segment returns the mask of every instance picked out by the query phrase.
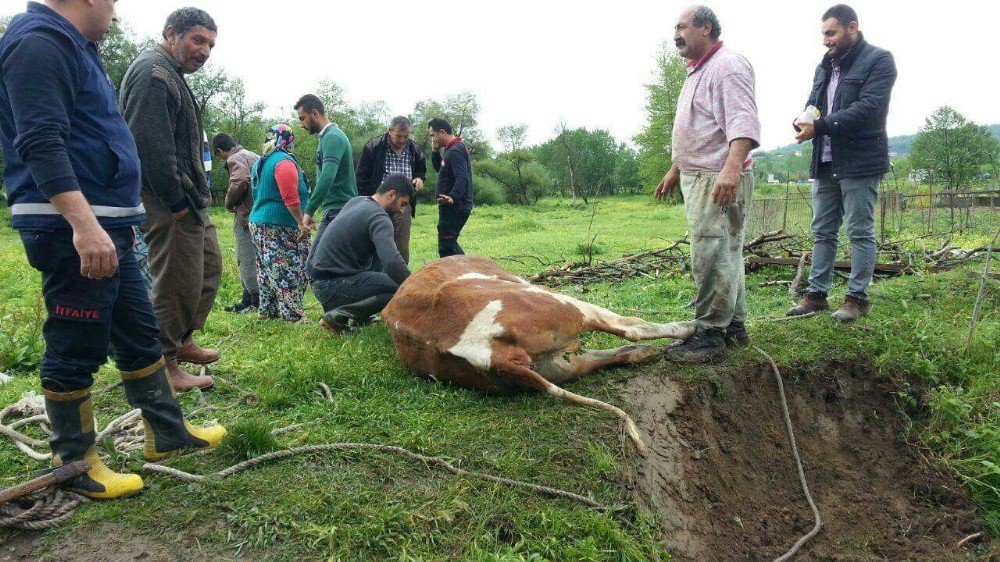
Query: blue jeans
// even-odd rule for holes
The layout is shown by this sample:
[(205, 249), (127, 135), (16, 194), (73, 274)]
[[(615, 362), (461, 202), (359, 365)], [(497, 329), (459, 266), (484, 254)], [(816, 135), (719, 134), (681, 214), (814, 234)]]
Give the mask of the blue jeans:
[(337, 310), (358, 320), (362, 321), (379, 312), (387, 305), (400, 286), (386, 274), (379, 271), (366, 271), (347, 277), (313, 281), (314, 292), (324, 311)]
[(814, 216), (811, 227), (815, 240), (809, 282), (809, 291), (827, 294), (831, 288), (835, 262), (838, 251), (840, 226), (844, 223), (851, 245), (851, 272), (848, 284), (848, 295), (867, 301), (867, 290), (873, 275), (877, 252), (874, 215), (881, 175), (858, 178), (833, 179), (829, 165), (822, 165), (813, 184), (812, 193)]
[(46, 346), (40, 369), (43, 389), (59, 392), (67, 392), (91, 387), (94, 373), (106, 362), (111, 343), (116, 364), (120, 371), (141, 370), (161, 360), (162, 355), (158, 335), (159, 331), (153, 311), (148, 288), (133, 251), (134, 235), (131, 226), (107, 230), (117, 249), (119, 268), (111, 277), (99, 280), (88, 279), (80, 275), (80, 258), (73, 245), (71, 229), (21, 229), (20, 234), (30, 265), (42, 273), (42, 290), (48, 313), (42, 330)]
[(471, 213), (471, 208), (461, 208), (454, 205), (448, 205), (440, 204), (439, 211), (438, 235), (439, 257), (443, 258), (454, 255), (464, 255), (464, 251), (458, 243), (458, 239)]

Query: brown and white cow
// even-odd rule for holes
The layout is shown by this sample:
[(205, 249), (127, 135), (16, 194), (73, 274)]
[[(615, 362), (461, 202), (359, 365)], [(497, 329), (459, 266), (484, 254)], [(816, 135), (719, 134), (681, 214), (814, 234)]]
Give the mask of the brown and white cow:
[(587, 351), (582, 349), (581, 334), (592, 331), (613, 333), (630, 341), (666, 338), (685, 339), (695, 332), (694, 322), (652, 323), (638, 318), (624, 317), (601, 307), (534, 285), (508, 272), (491, 260), (479, 257), (454, 256), (432, 262), (409, 277), (383, 312), (382, 316), (390, 332), (399, 356), (405, 366), (425, 378), (489, 392), (507, 393), (528, 390), (540, 390), (567, 400), (612, 412), (626, 422), (627, 431), (641, 454), (645, 449), (631, 418), (617, 407), (569, 392), (557, 386), (604, 367), (640, 362), (658, 357), (663, 347), (631, 345), (609, 350)]

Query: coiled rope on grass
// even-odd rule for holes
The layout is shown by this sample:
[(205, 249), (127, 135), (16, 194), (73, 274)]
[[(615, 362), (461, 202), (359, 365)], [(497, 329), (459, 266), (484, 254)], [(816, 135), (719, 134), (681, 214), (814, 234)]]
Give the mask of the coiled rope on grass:
[(84, 496), (55, 487), (49, 487), (20, 498), (15, 501), (0, 504), (0, 527), (31, 531), (41, 531), (57, 527), (73, 516), (77, 507), (81, 504), (91, 501)]

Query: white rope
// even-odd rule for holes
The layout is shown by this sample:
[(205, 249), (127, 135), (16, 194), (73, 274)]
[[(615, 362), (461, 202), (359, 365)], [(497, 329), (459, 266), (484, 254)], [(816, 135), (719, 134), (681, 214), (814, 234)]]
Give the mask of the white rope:
[(783, 562), (789, 560), (810, 540), (818, 534), (822, 526), (822, 521), (817, 507), (810, 492), (806, 479), (791, 420), (783, 383), (780, 372), (776, 363), (770, 355), (757, 346), (751, 346), (754, 350), (763, 355), (770, 363), (775, 377), (781, 401), (783, 415), (792, 451), (797, 467), (800, 483), (815, 519), (815, 524), (811, 531), (798, 540), (789, 551), (777, 558), (774, 562)]

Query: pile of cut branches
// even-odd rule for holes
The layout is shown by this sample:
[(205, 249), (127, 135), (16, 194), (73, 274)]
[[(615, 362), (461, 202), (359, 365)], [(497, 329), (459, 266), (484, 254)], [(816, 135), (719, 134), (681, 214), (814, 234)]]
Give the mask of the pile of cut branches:
[[(580, 286), (602, 282), (621, 282), (634, 277), (660, 278), (664, 273), (682, 274), (690, 268), (687, 247), (690, 243), (686, 237), (664, 248), (625, 255), (618, 259), (589, 264), (584, 262), (568, 263), (560, 267), (548, 269), (531, 277), (529, 281), (552, 287), (571, 285)], [(908, 246), (917, 239), (885, 243), (879, 247), (879, 262), (875, 267), (875, 278), (882, 278), (926, 272), (938, 272), (948, 270), (985, 255), (989, 246), (966, 249), (952, 246), (950, 239), (935, 250), (914, 249)], [(806, 266), (810, 264), (812, 243), (811, 238), (787, 233), (781, 230), (763, 234), (745, 243), (743, 247), (747, 269), (752, 270), (765, 266), (784, 266), (796, 268), (795, 278), (791, 280), (771, 281), (763, 285), (790, 285), (790, 292), (796, 292)], [(834, 264), (837, 271), (850, 271), (849, 255)]]

